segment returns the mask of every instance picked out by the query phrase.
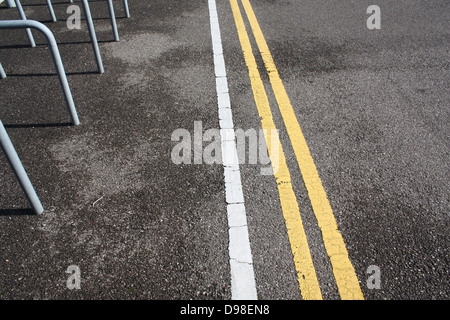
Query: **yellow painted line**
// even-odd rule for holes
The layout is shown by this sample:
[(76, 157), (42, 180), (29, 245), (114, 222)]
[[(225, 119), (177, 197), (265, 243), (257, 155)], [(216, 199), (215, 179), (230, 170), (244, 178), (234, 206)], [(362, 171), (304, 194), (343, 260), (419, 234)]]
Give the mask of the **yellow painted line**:
[(364, 299), (354, 268), (351, 262), (342, 236), (338, 228), (333, 212), (312, 157), (305, 138), (303, 134), (296, 116), (265, 39), (249, 0), (241, 0), (246, 13), (258, 47), (266, 67), (274, 93), (296, 156), (296, 157), (311, 203), (314, 212), (321, 230), (324, 244), (332, 266), (333, 272), (341, 298), (347, 300), (355, 300)]
[[(276, 130), (268, 99), (252, 50), (250, 42), (238, 4), (236, 0), (230, 0), (231, 5), (240, 41), (249, 73), (250, 79), (255, 101), (261, 120), (261, 124), (265, 134), (266, 143), (276, 179), (282, 209), (293, 256), (295, 266), (298, 273), (298, 280), (301, 293), (303, 299), (318, 300), (322, 299), (320, 288), (311, 256), (298, 205), (294, 191), (291, 183), (291, 179), (282, 147), (276, 134), (273, 134)], [(272, 148), (273, 145), (271, 139), (277, 139), (278, 145), (278, 155)], [(277, 162), (278, 166), (274, 167)]]

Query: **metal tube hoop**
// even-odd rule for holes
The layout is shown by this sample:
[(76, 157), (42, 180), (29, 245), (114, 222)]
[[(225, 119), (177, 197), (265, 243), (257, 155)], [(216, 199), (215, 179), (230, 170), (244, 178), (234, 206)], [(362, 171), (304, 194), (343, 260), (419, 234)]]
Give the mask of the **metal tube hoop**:
[(73, 124), (78, 125), (80, 124), (73, 99), (64, 68), (56, 41), (54, 36), (52, 32), (43, 24), (37, 21), (31, 20), (4, 20), (0, 22), (0, 29), (10, 29), (29, 28), (33, 28), (43, 33), (47, 41), (51, 54), (58, 76), (59, 81), (62, 88), (65, 101)]
[(43, 214), (44, 209), (26, 172), (20, 160), (4, 127), (2, 122), (0, 120), (0, 145), (18, 180), (20, 185), (24, 192), (31, 206), (36, 214)]

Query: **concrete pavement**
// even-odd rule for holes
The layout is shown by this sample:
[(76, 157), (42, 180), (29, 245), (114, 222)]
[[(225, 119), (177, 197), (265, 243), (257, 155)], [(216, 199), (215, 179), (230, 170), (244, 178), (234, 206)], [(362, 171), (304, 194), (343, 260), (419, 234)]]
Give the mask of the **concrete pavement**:
[[(114, 42), (105, 2), (90, 2), (106, 73), (98, 74), (84, 21), (81, 30), (69, 30), (65, 24), (67, 4), (54, 4), (56, 14), (62, 20), (52, 24), (46, 6), (38, 1), (22, 1), (28, 18), (42, 21), (55, 33), (81, 122), (80, 126), (71, 126), (59, 85), (44, 39), (35, 33), (37, 48), (29, 48), (24, 30), (0, 31), (0, 61), (9, 77), (0, 81), (0, 117), (46, 210), (42, 216), (33, 215), (4, 157), (0, 155), (0, 299), (232, 299), (226, 188), (223, 164), (175, 164), (172, 160), (173, 132), (182, 128), (194, 135), (195, 123), (201, 122), (203, 131), (220, 128), (208, 1), (130, 1), (131, 19), (124, 18), (120, 1), (114, 1), (121, 41)], [(407, 6), (397, 2), (378, 0), (382, 19), (380, 30), (367, 30), (367, 1), (250, 1), (292, 107), (315, 165), (364, 299), (448, 299), (448, 148), (449, 62), (446, 16), (450, 9), (446, 1), (410, 1)], [(266, 164), (242, 164), (240, 170), (258, 299), (305, 299), (303, 294), (282, 200), (275, 176), (260, 174)], [(318, 224), (302, 166), (296, 154), (265, 63), (244, 7), (238, 3), (280, 138), (307, 241), (323, 299), (341, 299), (337, 270), (329, 257), (323, 229)], [(234, 128), (246, 130), (263, 127), (230, 2), (216, 1)], [(80, 289), (68, 289), (69, 266), (80, 267)], [(371, 265), (380, 268), (380, 288), (369, 288)], [(0, 19), (18, 19), (17, 10), (0, 4)]]

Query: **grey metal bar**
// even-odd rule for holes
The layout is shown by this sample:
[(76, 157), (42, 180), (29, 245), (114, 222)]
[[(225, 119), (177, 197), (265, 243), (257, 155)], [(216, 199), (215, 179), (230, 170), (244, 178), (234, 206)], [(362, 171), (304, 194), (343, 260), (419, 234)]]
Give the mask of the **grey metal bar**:
[[(106, 0), (107, 2), (110, 19), (111, 24), (114, 38), (115, 41), (119, 41), (119, 35), (116, 18), (113, 4), (112, 0)], [(123, 0), (124, 8), (127, 17), (130, 17), (129, 11), (128, 2), (127, 0)], [(73, 0), (70, 0), (70, 3), (73, 3)]]
[(62, 88), (65, 101), (73, 124), (78, 125), (80, 124), (71, 92), (58, 48), (57, 43), (53, 34), (45, 25), (37, 21), (31, 20), (4, 20), (0, 22), (0, 29), (10, 29), (29, 28), (33, 28), (38, 30), (43, 33), (47, 41), (58, 76), (59, 81)]
[(20, 185), (24, 192), (29, 202), (33, 209), (36, 214), (43, 214), (44, 209), (26, 172), (8, 135), (0, 119), (0, 145), (18, 180)]
[(129, 6), (128, 5), (128, 0), (123, 0), (123, 4), (125, 12), (127, 18), (130, 18)]
[(119, 41), (119, 37), (117, 25), (116, 20), (113, 3), (112, 0), (107, 0), (108, 8), (110, 15), (110, 19), (112, 27), (114, 38), (115, 41)]
[[(14, 0), (20, 16), (22, 20), (27, 20), (26, 16), (22, 7), (20, 0)], [(30, 29), (28, 27), (26, 30), (27, 35), (29, 39), (30, 43), (31, 46), (34, 47), (36, 46), (33, 36)]]
[(47, 1), (47, 5), (53, 22), (56, 22), (57, 20), (56, 16), (54, 12), (54, 10), (52, 5), (51, 0), (45, 0)]
[(0, 78), (3, 79), (7, 77), (7, 76), (0, 62)]
[[(90, 36), (96, 61), (99, 73), (104, 73), (104, 70), (99, 48), (92, 17), (90, 11), (89, 5), (87, 0), (85, 4), (82, 0), (82, 3), (84, 10)], [(50, 11), (50, 13), (54, 22), (56, 22), (57, 21), (53, 8), (51, 1), (52, 0), (47, 0), (47, 4)], [(70, 2), (73, 3), (73, 1)]]
[(104, 69), (102, 60), (100, 52), (96, 35), (94, 26), (90, 9), (89, 5), (87, 0), (82, 0), (82, 4), (85, 15), (91, 41), (95, 56), (96, 62), (97, 62), (98, 72), (102, 74), (104, 73)]
[(15, 0), (6, 0), (7, 5), (9, 8), (14, 7), (16, 7), (16, 5), (14, 1)]

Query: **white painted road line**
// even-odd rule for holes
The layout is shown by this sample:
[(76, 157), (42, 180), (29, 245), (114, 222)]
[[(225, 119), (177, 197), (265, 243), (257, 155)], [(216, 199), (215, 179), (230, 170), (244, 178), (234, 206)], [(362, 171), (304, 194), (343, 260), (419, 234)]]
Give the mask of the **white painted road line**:
[(256, 286), (247, 223), (237, 152), (231, 108), (230, 98), (228, 92), (228, 84), (225, 65), (216, 4), (216, 0), (208, 0), (215, 71), (218, 102), (219, 120), (221, 136), (222, 150), (222, 157), (224, 168), (229, 234), (229, 247), (231, 278), (231, 291), (233, 300), (257, 300), (257, 295)]

